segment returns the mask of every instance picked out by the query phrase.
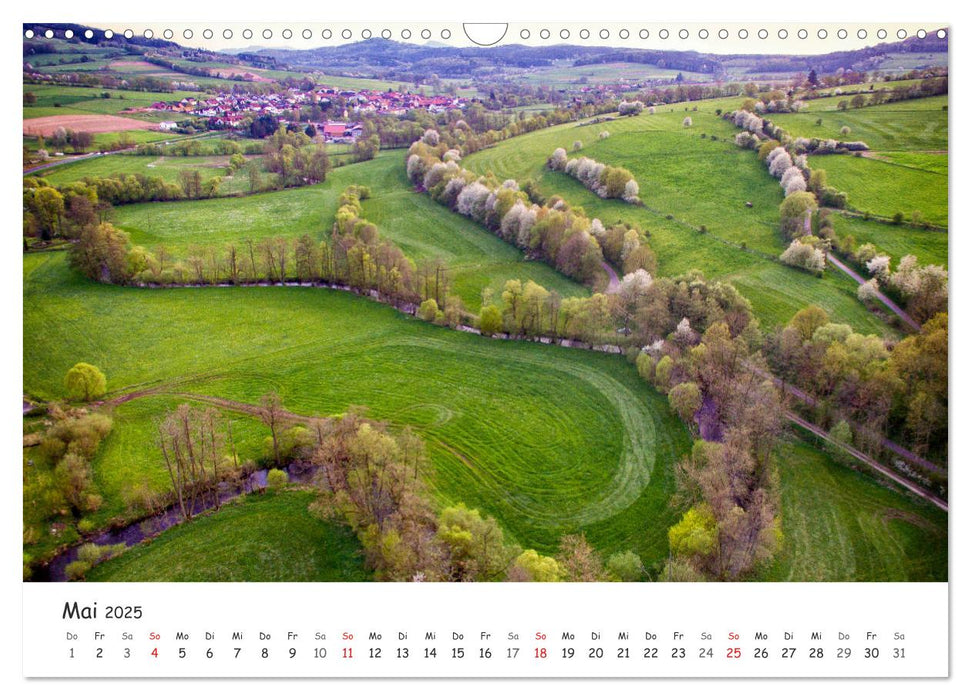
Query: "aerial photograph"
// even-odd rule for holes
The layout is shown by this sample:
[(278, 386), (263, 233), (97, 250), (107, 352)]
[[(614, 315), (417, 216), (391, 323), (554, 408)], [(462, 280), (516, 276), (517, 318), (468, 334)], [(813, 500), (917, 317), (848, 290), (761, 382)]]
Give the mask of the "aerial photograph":
[[(249, 29), (243, 24), (147, 30), (140, 25), (22, 24), (23, 581), (298, 582), (837, 582), (948, 581), (948, 27), (800, 31), (727, 24), (692, 27), (690, 42), (649, 29), (518, 25), (487, 47), (450, 31), (400, 24)], [(717, 42), (730, 32), (770, 37), (762, 42)]]

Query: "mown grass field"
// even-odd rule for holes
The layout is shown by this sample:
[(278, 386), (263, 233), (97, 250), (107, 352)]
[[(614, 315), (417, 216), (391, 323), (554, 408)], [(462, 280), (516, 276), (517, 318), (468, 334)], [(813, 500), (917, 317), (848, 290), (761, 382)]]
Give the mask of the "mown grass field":
[(307, 288), (267, 288), (151, 290), (101, 286), (85, 281), (68, 270), (64, 253), (25, 257), (24, 384), (27, 395), (45, 398), (61, 397), (64, 372), (82, 357), (105, 370), (111, 397), (149, 388), (158, 392), (151, 405), (141, 398), (116, 408), (114, 430), (94, 462), (96, 477), (108, 492), (122, 490), (124, 482), (142, 479), (161, 485), (166, 477), (151, 442), (154, 415), (188, 397), (217, 396), (255, 405), (266, 391), (279, 391), (289, 410), (305, 416), (338, 414), (355, 405), (369, 406), (371, 418), (415, 427), (426, 440), (431, 464), (428, 479), (436, 499), (442, 504), (462, 501), (495, 516), (519, 544), (551, 551), (562, 534), (584, 528), (606, 552), (633, 547), (647, 562), (659, 562), (666, 554), (666, 532), (674, 518), (667, 505), (674, 486), (671, 465), (688, 446), (687, 433), (660, 396), (642, 382), (631, 365), (619, 357), (533, 344), (493, 341), (428, 325), (354, 295)]
[(761, 579), (784, 581), (947, 581), (948, 541), (947, 515), (930, 505), (916, 502), (858, 472), (837, 464), (828, 456), (803, 441), (794, 439), (777, 447), (776, 460), (781, 478), (781, 514), (785, 539), (783, 549), (767, 570), (760, 573)]
[(442, 258), (454, 276), (454, 290), (473, 312), (481, 306), (481, 290), (487, 286), (499, 292), (507, 279), (531, 279), (566, 296), (587, 295), (588, 290), (540, 263), (524, 261), (522, 253), (484, 229), (432, 202), (427, 196), (415, 193), (407, 181), (403, 164), (404, 151), (384, 151), (376, 160), (335, 169), (321, 185), (235, 199), (143, 204), (120, 207), (115, 210), (116, 224), (130, 233), (133, 242), (150, 248), (162, 243), (177, 256), (184, 256), (191, 244), (223, 244), (279, 236), (296, 237), (306, 233), (320, 240), (330, 235), (340, 193), (352, 183), (370, 186), (373, 197), (364, 202), (364, 216), (377, 225), (381, 234), (396, 243), (414, 261)]
[[(778, 208), (784, 193), (752, 153), (734, 146), (735, 127), (713, 113), (717, 103), (722, 110), (728, 107), (724, 100), (697, 104), (698, 112), (680, 106), (660, 107), (656, 113), (584, 126), (569, 123), (512, 139), (465, 158), (464, 165), (474, 171), (522, 180), (534, 178), (545, 195), (559, 194), (608, 224), (621, 219), (650, 232), (650, 242), (657, 255), (660, 275), (669, 276), (699, 268), (707, 277), (731, 280), (750, 301), (764, 326), (784, 324), (807, 303), (818, 303), (835, 318), (865, 332), (892, 336), (895, 332), (865, 309), (855, 296), (855, 285), (838, 273), (828, 271), (821, 280), (781, 264), (777, 259), (785, 246), (779, 230)], [(583, 143), (582, 150), (570, 156), (586, 155), (607, 164), (629, 168), (637, 180), (645, 207), (636, 207), (617, 200), (602, 200), (569, 176), (545, 169), (545, 161), (557, 146), (570, 150), (577, 139)], [(692, 127), (682, 127), (684, 117), (692, 117)], [(606, 129), (610, 137), (600, 141), (597, 136)], [(703, 225), (708, 233), (698, 232)]]
[(218, 512), (201, 516), (190, 523), (179, 525), (93, 569), (86, 579), (97, 581), (231, 582), (238, 581), (308, 582), (313, 581), (368, 581), (357, 539), (349, 528), (317, 519), (308, 512), (308, 506), (314, 497), (311, 492), (283, 490), (262, 495), (251, 494), (222, 507)]
[[(844, 155), (829, 155), (810, 158), (810, 167), (826, 170), (828, 184), (849, 194), (849, 207), (860, 212), (868, 212), (884, 217), (892, 217), (898, 212), (903, 214), (905, 221), (910, 221), (913, 211), (919, 211), (923, 219), (932, 224), (946, 227), (948, 223), (948, 177), (946, 169), (946, 155), (943, 173), (917, 168), (897, 162), (882, 160), (878, 153), (872, 157), (856, 157)], [(942, 241), (946, 248), (946, 233), (941, 233)]]

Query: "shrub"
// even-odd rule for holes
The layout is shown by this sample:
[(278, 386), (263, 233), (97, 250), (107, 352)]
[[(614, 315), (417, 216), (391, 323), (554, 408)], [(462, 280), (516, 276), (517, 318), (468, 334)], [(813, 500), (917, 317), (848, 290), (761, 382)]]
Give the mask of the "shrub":
[(803, 242), (797, 239), (792, 241), (787, 249), (780, 256), (780, 260), (787, 265), (808, 270), (812, 272), (821, 274), (825, 267), (825, 256), (822, 251), (809, 244)]
[(429, 322), (434, 322), (439, 311), (438, 305), (435, 299), (428, 298), (422, 302), (419, 308), (419, 317), (423, 320)]
[(67, 565), (65, 569), (65, 573), (68, 580), (72, 581), (83, 580), (84, 576), (89, 572), (92, 567), (90, 563), (80, 560), (75, 560)]
[(642, 580), (644, 569), (640, 556), (629, 550), (617, 553), (608, 558), (606, 565), (607, 571), (611, 580), (617, 581), (632, 582)]
[(79, 362), (68, 371), (65, 378), (65, 385), (70, 398), (79, 400), (90, 401), (103, 395), (106, 390), (106, 377), (96, 366), (83, 362)]
[(780, 206), (780, 220), (783, 232), (791, 236), (809, 233), (812, 215), (819, 209), (814, 194), (807, 192), (795, 192), (788, 195)]
[(859, 300), (865, 304), (869, 305), (875, 303), (878, 299), (879, 284), (876, 279), (871, 279), (858, 286), (857, 295)]
[(692, 425), (695, 413), (701, 408), (702, 402), (702, 396), (699, 386), (693, 382), (684, 382), (673, 387), (667, 396), (671, 407), (685, 423)]
[(267, 474), (267, 486), (271, 489), (277, 489), (285, 485), (290, 481), (287, 472), (281, 469), (274, 468), (269, 470)]

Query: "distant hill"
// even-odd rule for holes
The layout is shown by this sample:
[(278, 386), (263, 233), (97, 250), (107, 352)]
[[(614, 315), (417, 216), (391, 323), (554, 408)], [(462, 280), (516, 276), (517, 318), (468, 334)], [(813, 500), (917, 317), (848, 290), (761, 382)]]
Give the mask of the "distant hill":
[[(682, 51), (570, 45), (530, 46), (513, 44), (490, 47), (452, 47), (436, 43), (414, 44), (376, 38), (347, 44), (309, 49), (261, 48), (251, 46), (237, 51), (214, 52), (205, 49), (184, 47), (173, 41), (136, 35), (129, 39), (118, 33), (105, 40), (103, 31), (98, 29), (91, 40), (83, 36), (87, 26), (76, 24), (26, 23), (22, 28), (33, 30), (36, 38), (24, 41), (24, 60), (42, 53), (62, 53), (63, 31), (71, 28), (75, 36), (69, 42), (78, 47), (108, 48), (130, 55), (148, 55), (150, 61), (196, 77), (212, 75), (206, 63), (228, 64), (264, 70), (292, 70), (410, 82), (428, 82), (432, 77), (477, 82), (514, 80), (518, 75), (550, 69), (569, 69), (611, 64), (640, 64), (693, 75), (693, 81), (782, 78), (815, 69), (818, 73), (832, 73), (841, 69), (859, 71), (917, 69), (948, 64), (948, 38), (939, 39), (933, 31), (922, 39), (915, 37), (854, 50), (817, 55), (722, 54)], [(48, 28), (54, 30), (58, 39), (48, 40), (43, 37)]]
[[(494, 47), (451, 47), (436, 45), (418, 45), (382, 39), (371, 39), (339, 46), (300, 50), (271, 48), (259, 50), (259, 54), (272, 57), (292, 67), (342, 73), (369, 74), (387, 78), (410, 79), (435, 74), (443, 78), (474, 78), (502, 72), (503, 68), (529, 69), (546, 67), (565, 62), (580, 66), (622, 62), (648, 64), (673, 70), (705, 74), (721, 79), (741, 79), (748, 75), (809, 72), (810, 68), (823, 73), (845, 70), (872, 70), (880, 67), (889, 58), (903, 54), (922, 54), (927, 56), (926, 66), (947, 65), (948, 37), (940, 39), (932, 32), (922, 39), (916, 37), (854, 50), (819, 55), (719, 54), (682, 51), (581, 46), (565, 44), (546, 46), (505, 45)], [(911, 63), (908, 68), (925, 67)]]

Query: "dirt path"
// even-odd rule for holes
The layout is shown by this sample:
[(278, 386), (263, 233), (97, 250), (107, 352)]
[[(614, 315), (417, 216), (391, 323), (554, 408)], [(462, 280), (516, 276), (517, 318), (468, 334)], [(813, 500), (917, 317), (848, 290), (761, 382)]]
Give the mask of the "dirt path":
[[(915, 331), (920, 332), (921, 328), (919, 324), (902, 309), (885, 295), (881, 292), (877, 290), (876, 294), (877, 298), (892, 312)], [(834, 255), (831, 253), (827, 253), (827, 260), (837, 268), (849, 276), (860, 285), (866, 282), (864, 278)]]
[(879, 463), (851, 446), (832, 440), (826, 432), (820, 427), (807, 421), (794, 413), (787, 411), (785, 415), (788, 420), (811, 432), (815, 435), (847, 452), (855, 458), (916, 495), (928, 501), (945, 512), (949, 511), (947, 502), (928, 490), (898, 475), (889, 468)]
[(606, 292), (609, 293), (616, 293), (619, 289), (619, 280), (616, 272), (611, 265), (604, 261), (601, 263), (602, 267), (607, 273), (609, 280)]
[[(949, 474), (947, 470), (901, 446), (881, 435), (881, 445), (886, 449), (912, 464), (923, 468), (933, 473), (946, 477)], [(749, 367), (753, 372), (765, 379), (770, 379), (779, 388), (788, 395), (793, 397), (807, 406), (815, 408), (819, 401), (813, 396), (797, 387), (787, 383), (775, 376), (756, 367)], [(856, 430), (860, 429), (856, 424), (850, 423), (851, 429)]]

